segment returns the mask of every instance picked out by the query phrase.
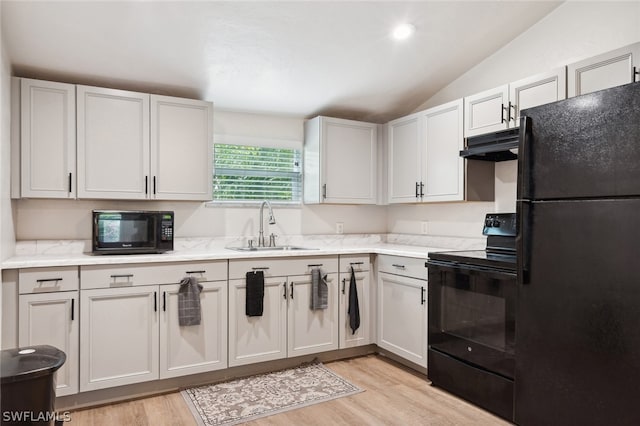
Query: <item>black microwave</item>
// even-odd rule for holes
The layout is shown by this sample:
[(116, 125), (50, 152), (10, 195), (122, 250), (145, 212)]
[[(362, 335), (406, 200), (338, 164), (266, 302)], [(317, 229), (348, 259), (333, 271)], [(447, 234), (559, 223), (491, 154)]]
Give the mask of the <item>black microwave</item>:
[(129, 254), (160, 253), (173, 250), (174, 216), (174, 211), (126, 211), (104, 210), (93, 210), (92, 250), (94, 254)]

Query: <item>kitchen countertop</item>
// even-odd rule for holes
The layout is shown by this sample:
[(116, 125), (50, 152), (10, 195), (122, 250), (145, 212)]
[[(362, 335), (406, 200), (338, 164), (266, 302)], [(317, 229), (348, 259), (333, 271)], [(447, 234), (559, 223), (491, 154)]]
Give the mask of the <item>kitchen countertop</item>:
[[(309, 240), (286, 242), (293, 245), (312, 248), (307, 250), (237, 251), (225, 247), (242, 245), (235, 243), (230, 244), (226, 241), (212, 243), (213, 240), (199, 239), (186, 239), (176, 244), (176, 250), (161, 254), (116, 255), (94, 255), (86, 252), (87, 241), (33, 242), (33, 248), (16, 247), (16, 255), (0, 263), (2, 269), (11, 269), (41, 267), (96, 265), (172, 262), (291, 257), (360, 254), (367, 253), (399, 256), (426, 259), (429, 252), (457, 250), (471, 248), (484, 248), (484, 239), (458, 239), (454, 244), (448, 239), (393, 238), (388, 242), (382, 241), (382, 238), (369, 236), (347, 240), (325, 239), (316, 237)], [(36, 250), (36, 243), (47, 248)], [(413, 244), (401, 244), (409, 241)]]

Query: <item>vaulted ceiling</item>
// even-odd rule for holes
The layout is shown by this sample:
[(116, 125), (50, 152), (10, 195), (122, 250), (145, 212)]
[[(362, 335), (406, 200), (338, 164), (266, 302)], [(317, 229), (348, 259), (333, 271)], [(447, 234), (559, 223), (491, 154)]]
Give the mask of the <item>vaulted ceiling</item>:
[[(459, 1), (387, 2), (298, 1), (290, 2), (192, 1), (44, 2), (2, 0), (1, 5), (3, 37), (15, 75), (205, 99), (222, 109), (309, 117), (320, 114), (382, 122), (410, 112), (471, 67), (501, 48), (557, 7), (559, 2), (527, 1)], [(393, 26), (401, 21), (410, 23), (417, 28), (412, 38), (398, 42), (389, 36)]]

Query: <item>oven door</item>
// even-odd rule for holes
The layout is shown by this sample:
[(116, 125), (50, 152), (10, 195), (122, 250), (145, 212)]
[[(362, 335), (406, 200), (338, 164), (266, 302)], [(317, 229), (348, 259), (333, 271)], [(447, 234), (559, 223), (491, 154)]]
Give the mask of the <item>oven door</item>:
[(516, 272), (487, 267), (430, 260), (428, 264), (429, 288), (429, 348), (510, 379), (514, 378), (515, 308), (516, 282)]

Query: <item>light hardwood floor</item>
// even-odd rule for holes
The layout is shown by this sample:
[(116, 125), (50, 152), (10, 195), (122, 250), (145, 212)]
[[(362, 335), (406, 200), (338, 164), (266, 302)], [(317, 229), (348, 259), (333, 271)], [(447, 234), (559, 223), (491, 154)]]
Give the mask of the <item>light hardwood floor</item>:
[[(252, 426), (273, 425), (479, 425), (506, 425), (510, 424), (487, 412), (432, 386), (426, 377), (383, 357), (372, 355), (333, 362), (325, 364), (341, 376), (362, 388), (365, 392), (245, 423)], [(85, 410), (71, 412), (71, 425), (197, 425), (180, 393), (171, 393), (163, 395)]]

